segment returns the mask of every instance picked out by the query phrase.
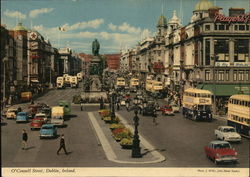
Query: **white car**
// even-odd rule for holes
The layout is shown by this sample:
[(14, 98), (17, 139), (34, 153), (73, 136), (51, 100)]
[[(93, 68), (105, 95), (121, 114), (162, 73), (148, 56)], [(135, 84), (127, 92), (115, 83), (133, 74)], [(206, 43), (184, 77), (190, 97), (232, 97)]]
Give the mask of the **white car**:
[(239, 142), (241, 141), (241, 137), (240, 134), (237, 133), (235, 128), (230, 126), (220, 126), (216, 129), (215, 130), (215, 134), (216, 138), (222, 140), (230, 142)]
[(180, 107), (176, 104), (171, 104), (172, 108), (174, 113), (179, 113), (180, 111)]
[(125, 106), (126, 104), (125, 100), (123, 100), (120, 102), (121, 106)]
[(48, 119), (45, 113), (38, 113), (36, 114), (35, 114), (34, 118), (43, 118), (46, 123), (48, 121)]

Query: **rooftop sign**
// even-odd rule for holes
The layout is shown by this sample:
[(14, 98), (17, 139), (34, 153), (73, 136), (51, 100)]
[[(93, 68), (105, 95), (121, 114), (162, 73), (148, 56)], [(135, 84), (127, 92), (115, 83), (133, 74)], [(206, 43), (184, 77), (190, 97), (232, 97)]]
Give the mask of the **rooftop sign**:
[(250, 19), (250, 13), (245, 14), (237, 16), (225, 16), (222, 14), (220, 14), (216, 13), (214, 18), (214, 22), (229, 22), (227, 23), (236, 22), (242, 22), (247, 23)]

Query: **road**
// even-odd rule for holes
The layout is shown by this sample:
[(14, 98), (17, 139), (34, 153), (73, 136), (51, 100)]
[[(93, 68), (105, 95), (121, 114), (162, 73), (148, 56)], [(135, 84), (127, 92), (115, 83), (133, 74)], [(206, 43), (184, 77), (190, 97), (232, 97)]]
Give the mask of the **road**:
[[(154, 125), (152, 121), (152, 117), (146, 117), (139, 115), (140, 118), (139, 133), (151, 143), (160, 153), (166, 157), (166, 161), (160, 163), (150, 164), (121, 164), (109, 161), (107, 159), (103, 149), (99, 144), (98, 140), (88, 117), (88, 112), (97, 111), (100, 106), (91, 106), (85, 107), (85, 111), (80, 111), (79, 105), (72, 105), (72, 115), (70, 119), (66, 121), (67, 127), (58, 129), (58, 134), (65, 134), (66, 148), (70, 152), (69, 156), (62, 154), (56, 156), (56, 152), (59, 146), (59, 138), (39, 140), (39, 131), (31, 131), (28, 123), (24, 124), (18, 124), (13, 120), (6, 120), (7, 124), (1, 127), (2, 151), (2, 166), (5, 167), (91, 167), (217, 167), (214, 163), (206, 158), (203, 147), (214, 139), (214, 130), (217, 126), (226, 124), (226, 121), (222, 119), (217, 119), (212, 122), (197, 122), (183, 118), (180, 113), (173, 116), (165, 116), (159, 115), (157, 119), (158, 125)], [(64, 90), (52, 90), (34, 102), (44, 102), (51, 106), (57, 105), (58, 100), (62, 100), (72, 101), (73, 95), (80, 93), (81, 89), (72, 89), (68, 88)], [(249, 165), (249, 140), (244, 138), (240, 144), (232, 144), (239, 154), (239, 163), (236, 165), (227, 165), (224, 167), (243, 167), (247, 168)], [(29, 140), (28, 141), (29, 149), (25, 151), (21, 149), (21, 136), (23, 127), (28, 131)], [(132, 125), (134, 113), (126, 111), (125, 106), (118, 113)]]

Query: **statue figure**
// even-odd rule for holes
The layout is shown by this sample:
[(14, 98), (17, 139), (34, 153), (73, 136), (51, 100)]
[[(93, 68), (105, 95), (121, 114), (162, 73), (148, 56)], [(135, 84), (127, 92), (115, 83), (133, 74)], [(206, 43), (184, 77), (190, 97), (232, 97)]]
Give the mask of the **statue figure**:
[(100, 45), (97, 39), (95, 39), (92, 43), (92, 53), (94, 56), (98, 56), (99, 54)]

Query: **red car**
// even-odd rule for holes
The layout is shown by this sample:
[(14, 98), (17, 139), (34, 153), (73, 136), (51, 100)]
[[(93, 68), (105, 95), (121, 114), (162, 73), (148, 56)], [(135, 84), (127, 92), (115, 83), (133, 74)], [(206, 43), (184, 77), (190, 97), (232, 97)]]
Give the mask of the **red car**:
[(206, 154), (206, 155), (209, 159), (213, 160), (215, 164), (217, 164), (221, 162), (230, 162), (237, 163), (238, 159), (237, 156), (237, 152), (231, 146), (229, 142), (223, 141), (211, 141), (207, 147), (206, 145), (204, 149)]
[(168, 105), (164, 105), (166, 106), (162, 106), (160, 109), (161, 112), (162, 110), (162, 115), (174, 115), (174, 110), (173, 112), (172, 106)]
[(46, 123), (44, 119), (42, 118), (36, 118), (32, 119), (32, 121), (30, 125), (31, 130), (35, 129), (39, 129), (43, 126), (42, 125)]

